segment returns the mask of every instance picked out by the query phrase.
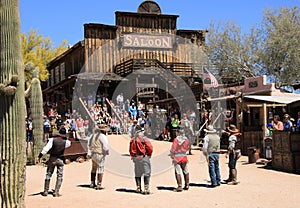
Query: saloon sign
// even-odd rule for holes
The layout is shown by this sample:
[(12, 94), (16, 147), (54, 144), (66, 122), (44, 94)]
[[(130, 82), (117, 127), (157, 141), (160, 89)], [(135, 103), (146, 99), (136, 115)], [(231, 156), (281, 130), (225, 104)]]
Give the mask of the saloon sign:
[(134, 48), (147, 48), (166, 49), (172, 49), (173, 47), (172, 39), (170, 36), (152, 35), (148, 35), (130, 34), (124, 34), (123, 37), (123, 47)]

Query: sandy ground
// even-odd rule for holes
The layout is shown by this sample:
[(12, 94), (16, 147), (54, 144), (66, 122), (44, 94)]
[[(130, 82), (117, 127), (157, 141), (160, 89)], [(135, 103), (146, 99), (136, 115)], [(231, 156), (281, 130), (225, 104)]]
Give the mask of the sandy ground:
[[(178, 193), (172, 191), (176, 186), (173, 168), (168, 153), (171, 143), (159, 141), (153, 141), (154, 153), (151, 159), (152, 163), (152, 174), (150, 185), (152, 194), (148, 195), (144, 195), (135, 193), (135, 187), (132, 162), (128, 154), (129, 137), (112, 135), (109, 139), (111, 154), (107, 157), (103, 182), (105, 190), (97, 190), (89, 188), (91, 161), (89, 160), (82, 163), (75, 162), (65, 165), (64, 174), (64, 179), (61, 191), (62, 196), (56, 199), (51, 195), (44, 197), (40, 195), (44, 182), (46, 169), (43, 165), (29, 166), (27, 168), (26, 192), (25, 201), (27, 208), (60, 208), (111, 207), (115, 208), (136, 207), (144, 208), (161, 207), (178, 207), (182, 208), (191, 207), (220, 207), (224, 208), (229, 207), (240, 207), (244, 208), (249, 207), (253, 208), (258, 207), (299, 207), (300, 199), (300, 175), (286, 173), (267, 169), (262, 165), (248, 163), (248, 158), (243, 156), (238, 162), (238, 179), (241, 184), (234, 186), (230, 186), (225, 184), (215, 188), (206, 188), (210, 182), (207, 164), (204, 162), (202, 154), (199, 150), (193, 150), (193, 155), (189, 155), (190, 186), (190, 190)], [(228, 177), (227, 159), (221, 154), (220, 161), (221, 175), (223, 180)], [(54, 174), (51, 181), (51, 188), (55, 187), (56, 174)]]

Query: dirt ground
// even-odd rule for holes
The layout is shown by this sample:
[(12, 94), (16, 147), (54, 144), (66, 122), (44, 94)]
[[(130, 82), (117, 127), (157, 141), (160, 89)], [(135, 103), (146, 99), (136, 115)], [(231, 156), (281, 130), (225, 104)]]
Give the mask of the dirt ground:
[[(64, 174), (64, 181), (60, 192), (63, 196), (55, 198), (51, 195), (44, 197), (40, 194), (43, 189), (46, 169), (43, 165), (28, 166), (26, 171), (26, 190), (25, 203), (27, 208), (66, 208), (70, 207), (75, 208), (95, 207), (116, 208), (135, 207), (146, 208), (161, 207), (184, 208), (191, 207), (195, 208), (200, 207), (220, 207), (225, 208), (240, 207), (245, 208), (249, 207), (253, 208), (258, 207), (299, 207), (300, 199), (300, 175), (281, 172), (268, 169), (261, 164), (248, 164), (248, 157), (242, 156), (238, 162), (238, 178), (240, 184), (233, 186), (223, 184), (219, 187), (215, 188), (208, 188), (207, 186), (210, 182), (207, 164), (204, 162), (202, 154), (199, 150), (193, 150), (193, 155), (189, 156), (190, 190), (177, 193), (172, 191), (176, 186), (173, 167), (167, 153), (172, 143), (160, 141), (152, 141), (154, 148), (153, 158), (151, 158), (152, 164), (152, 175), (150, 183), (151, 191), (151, 195), (144, 195), (135, 193), (135, 186), (132, 162), (128, 154), (128, 149), (129, 139), (125, 136), (110, 135), (109, 139), (111, 154), (107, 157), (103, 182), (105, 190), (97, 190), (89, 188), (91, 161), (88, 160), (82, 163), (75, 162), (65, 165)], [(226, 179), (228, 175), (227, 159), (221, 154), (220, 161), (221, 174), (222, 179)], [(53, 174), (51, 182), (51, 188), (55, 187), (56, 174)]]

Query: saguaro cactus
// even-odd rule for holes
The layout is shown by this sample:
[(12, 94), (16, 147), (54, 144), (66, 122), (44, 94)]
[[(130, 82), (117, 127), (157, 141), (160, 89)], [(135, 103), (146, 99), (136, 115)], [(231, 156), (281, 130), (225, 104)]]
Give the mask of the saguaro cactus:
[(1, 0), (0, 7), (0, 91), (0, 173), (0, 199), (1, 207), (24, 207), (26, 165), (25, 138), (25, 112), (24, 79), (24, 69), (22, 60), (20, 32), (19, 1), (17, 0)]
[(43, 146), (43, 101), (41, 85), (40, 81), (38, 77), (39, 73), (39, 69), (40, 68), (36, 67), (33, 73), (31, 84), (27, 90), (26, 89), (25, 95), (30, 101), (31, 114), (33, 127), (33, 151), (28, 154), (28, 162), (32, 164), (34, 164), (34, 160), (35, 158), (39, 153)]

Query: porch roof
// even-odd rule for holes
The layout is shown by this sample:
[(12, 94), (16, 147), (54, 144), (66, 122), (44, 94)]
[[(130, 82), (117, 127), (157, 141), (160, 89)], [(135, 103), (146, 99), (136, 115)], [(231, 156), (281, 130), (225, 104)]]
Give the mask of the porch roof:
[(295, 102), (300, 101), (300, 95), (295, 95), (295, 94), (293, 95), (280, 95), (266, 96), (252, 95), (244, 96), (244, 98), (246, 98), (258, 100), (269, 102), (284, 104), (289, 104)]

